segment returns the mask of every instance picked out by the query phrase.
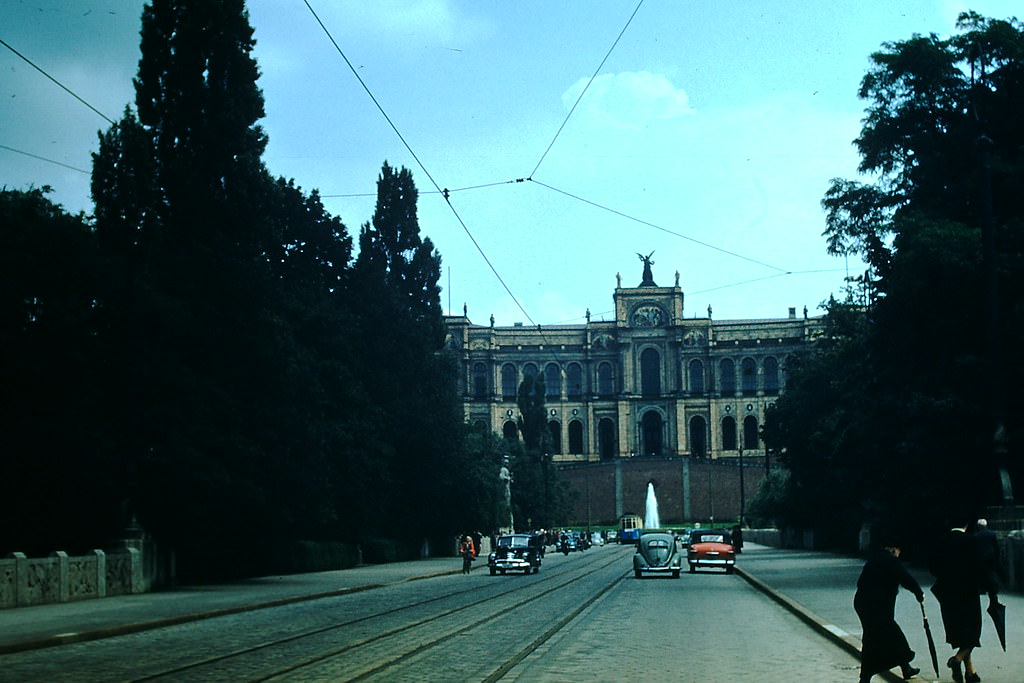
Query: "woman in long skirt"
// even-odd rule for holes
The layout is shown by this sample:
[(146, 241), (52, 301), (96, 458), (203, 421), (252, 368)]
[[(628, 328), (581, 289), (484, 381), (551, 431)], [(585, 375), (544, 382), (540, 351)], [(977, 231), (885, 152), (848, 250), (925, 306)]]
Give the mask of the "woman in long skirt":
[(920, 669), (910, 666), (915, 654), (911, 649), (904, 634), (894, 618), (895, 604), (900, 585), (912, 592), (919, 602), (923, 602), (924, 594), (919, 584), (909, 573), (898, 559), (901, 553), (900, 543), (894, 539), (884, 541), (882, 550), (877, 550), (870, 556), (859, 577), (854, 602), (854, 606), (863, 627), (860, 682), (868, 683), (874, 675), (899, 666), (904, 680), (908, 679), (919, 673)]

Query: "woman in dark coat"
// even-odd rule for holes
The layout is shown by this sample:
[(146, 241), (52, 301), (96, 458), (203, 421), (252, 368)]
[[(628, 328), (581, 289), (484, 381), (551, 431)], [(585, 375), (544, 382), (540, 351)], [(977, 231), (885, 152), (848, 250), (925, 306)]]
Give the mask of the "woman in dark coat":
[(985, 569), (975, 538), (966, 532), (967, 522), (963, 519), (944, 535), (933, 556), (930, 569), (936, 580), (932, 590), (939, 602), (947, 642), (958, 651), (946, 662), (956, 683), (976, 683), (980, 678), (973, 666), (971, 655), (974, 648), (979, 647), (982, 624), (980, 592), (985, 592), (994, 597), (998, 589)]
[(923, 602), (924, 594), (919, 584), (909, 573), (898, 559), (901, 552), (900, 544), (893, 539), (883, 543), (884, 549), (874, 551), (866, 563), (858, 580), (854, 606), (863, 627), (860, 682), (867, 683), (875, 674), (884, 672), (898, 665), (905, 680), (919, 673), (919, 669), (909, 665), (916, 654), (911, 650), (904, 634), (894, 618), (895, 604), (899, 587), (902, 586), (913, 593), (919, 602)]

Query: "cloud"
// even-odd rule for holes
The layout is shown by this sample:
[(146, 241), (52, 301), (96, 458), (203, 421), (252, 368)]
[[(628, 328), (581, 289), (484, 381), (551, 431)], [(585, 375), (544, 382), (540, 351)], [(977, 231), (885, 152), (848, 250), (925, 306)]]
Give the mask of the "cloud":
[[(695, 113), (689, 102), (685, 91), (673, 85), (664, 75), (641, 71), (599, 75), (593, 80), (576, 109), (576, 115), (596, 123), (627, 128), (640, 128), (653, 121), (663, 121), (675, 119)], [(585, 88), (589, 79), (581, 78), (561, 96), (566, 109), (571, 108)]]
[(450, 47), (461, 47), (463, 42), (474, 40), (477, 35), (487, 30), (483, 23), (473, 17), (471, 12), (461, 10), (450, 0), (377, 0), (369, 4), (363, 0), (356, 0), (345, 4), (345, 24), (365, 27), (375, 35), (393, 36), (408, 40), (415, 36), (417, 40), (424, 40)]

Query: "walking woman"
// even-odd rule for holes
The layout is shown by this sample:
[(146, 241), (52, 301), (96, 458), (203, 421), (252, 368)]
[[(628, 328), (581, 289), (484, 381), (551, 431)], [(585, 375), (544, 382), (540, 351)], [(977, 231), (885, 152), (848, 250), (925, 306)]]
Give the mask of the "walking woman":
[(912, 592), (919, 602), (923, 602), (924, 594), (919, 584), (909, 573), (899, 560), (902, 544), (895, 538), (883, 539), (880, 547), (871, 554), (860, 575), (854, 600), (854, 606), (863, 627), (860, 683), (868, 683), (873, 675), (884, 672), (898, 665), (905, 681), (921, 671), (910, 664), (916, 654), (910, 648), (904, 633), (896, 622), (894, 616), (896, 598), (900, 585)]
[(955, 683), (978, 683), (981, 679), (974, 667), (971, 656), (974, 648), (979, 647), (982, 624), (980, 593), (987, 592), (992, 600), (999, 590), (992, 577), (985, 569), (975, 538), (966, 532), (968, 521), (966, 515), (954, 520), (952, 529), (945, 534), (935, 549), (930, 569), (936, 580), (932, 590), (939, 602), (947, 642), (957, 650), (947, 663)]

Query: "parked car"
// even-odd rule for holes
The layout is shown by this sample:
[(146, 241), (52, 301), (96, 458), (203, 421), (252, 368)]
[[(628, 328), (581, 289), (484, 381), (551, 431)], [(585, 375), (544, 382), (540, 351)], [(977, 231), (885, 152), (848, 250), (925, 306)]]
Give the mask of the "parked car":
[(640, 579), (645, 573), (662, 574), (670, 573), (673, 578), (679, 578), (681, 569), (681, 555), (677, 552), (674, 534), (659, 531), (642, 533), (637, 542), (637, 548), (633, 558), (634, 576)]
[(690, 573), (694, 573), (698, 567), (722, 568), (727, 573), (733, 573), (735, 562), (735, 551), (730, 532), (722, 529), (696, 529), (691, 532), (687, 554)]
[(521, 571), (525, 573), (538, 573), (541, 565), (543, 552), (543, 539), (540, 535), (524, 534), (501, 535), (497, 540), (496, 549), (488, 556), (488, 567), (491, 575), (498, 573), (504, 574), (509, 571)]

